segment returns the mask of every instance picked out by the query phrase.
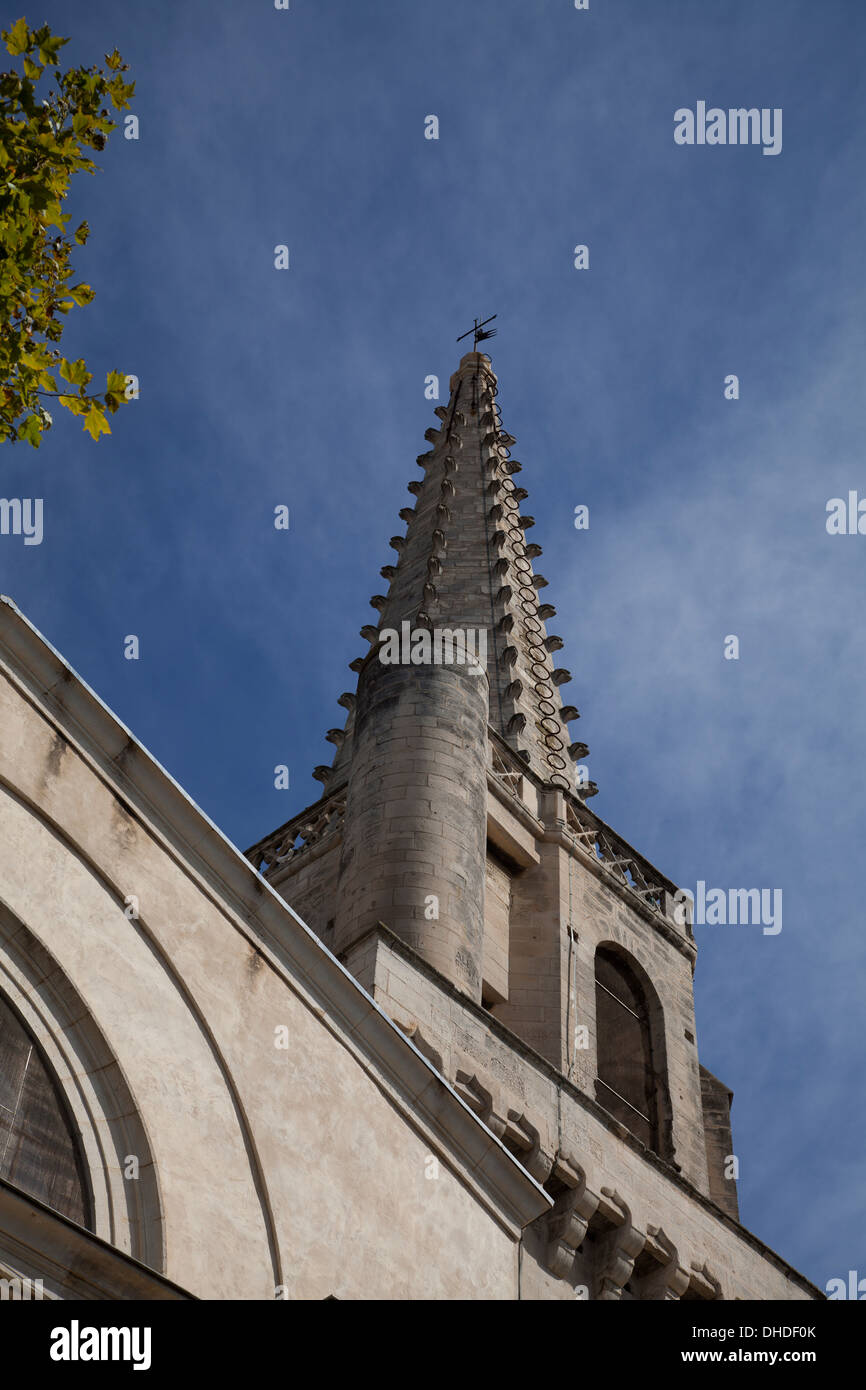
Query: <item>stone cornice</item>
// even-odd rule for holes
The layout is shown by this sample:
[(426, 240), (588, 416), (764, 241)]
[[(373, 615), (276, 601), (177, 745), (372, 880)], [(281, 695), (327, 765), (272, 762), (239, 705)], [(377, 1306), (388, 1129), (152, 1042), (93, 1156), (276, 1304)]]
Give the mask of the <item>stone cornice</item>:
[(30, 1280), (44, 1280), (46, 1296), (88, 1300), (193, 1300), (195, 1296), (0, 1178), (0, 1262)]

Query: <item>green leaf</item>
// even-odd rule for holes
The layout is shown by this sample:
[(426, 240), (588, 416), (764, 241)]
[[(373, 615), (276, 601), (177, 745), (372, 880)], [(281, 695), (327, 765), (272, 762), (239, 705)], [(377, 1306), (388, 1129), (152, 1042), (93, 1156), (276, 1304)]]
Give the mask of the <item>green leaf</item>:
[(69, 42), (69, 39), (61, 36), (49, 36), (40, 40), (39, 47), (40, 60), (45, 64), (50, 64), (57, 65), (58, 61), (57, 56), (59, 49)]
[(94, 297), (94, 292), (89, 285), (82, 283), (74, 287), (70, 287), (68, 291), (77, 306), (82, 307), (91, 303)]
[(42, 74), (43, 70), (43, 66), (26, 57), (23, 60), (24, 71), (29, 78), (36, 81)]
[(113, 106), (117, 109), (123, 109), (128, 105), (135, 92), (135, 83), (124, 84), (119, 75), (108, 84), (107, 89), (111, 97)]
[(105, 55), (105, 60), (108, 67), (113, 70), (120, 70), (123, 66), (123, 60), (116, 47), (111, 54)]
[(40, 447), (42, 430), (40, 418), (34, 414), (30, 414), (19, 428), (18, 435), (20, 439), (26, 440), (35, 448)]
[(26, 20), (23, 16), (16, 22), (8, 33), (6, 46), (9, 53), (15, 56), (25, 53), (30, 46), (30, 36)]
[(93, 439), (97, 441), (102, 433), (110, 434), (111, 430), (103, 412), (95, 402), (91, 404), (84, 422), (83, 428), (90, 433)]
[(115, 371), (111, 371), (107, 373), (107, 391), (114, 394), (119, 394), (125, 399), (126, 378), (125, 374)]
[(90, 227), (86, 220), (80, 224), (74, 235), (75, 242), (81, 245), (85, 244), (90, 233)]
[(40, 216), (40, 219), (45, 227), (56, 226), (62, 231), (65, 223), (68, 219), (69, 215), (63, 213), (60, 201), (54, 199), (45, 206)]
[(72, 385), (77, 386), (86, 386), (91, 379), (91, 374), (87, 371), (85, 362), (82, 358), (72, 363), (62, 357), (59, 368), (61, 377)]

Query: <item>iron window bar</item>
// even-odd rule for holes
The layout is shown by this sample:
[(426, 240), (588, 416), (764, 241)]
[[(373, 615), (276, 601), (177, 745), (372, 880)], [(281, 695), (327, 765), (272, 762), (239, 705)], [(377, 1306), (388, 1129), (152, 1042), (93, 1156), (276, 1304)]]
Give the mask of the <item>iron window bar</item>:
[(649, 1125), (652, 1126), (652, 1122), (649, 1116), (642, 1112), (624, 1097), (617, 1092), (606, 1082), (602, 1078), (597, 1076), (595, 1082), (603, 1087), (642, 1119)]
[(596, 975), (596, 985), (606, 993), (635, 1018), (638, 1022), (642, 1024), (646, 1021), (645, 1016), (636, 1013), (616, 995), (599, 980)]

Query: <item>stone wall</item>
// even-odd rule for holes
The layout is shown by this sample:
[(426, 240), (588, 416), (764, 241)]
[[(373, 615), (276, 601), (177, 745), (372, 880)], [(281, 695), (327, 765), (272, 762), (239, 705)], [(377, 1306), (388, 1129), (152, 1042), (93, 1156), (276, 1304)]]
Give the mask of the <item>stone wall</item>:
[(572, 1298), (584, 1288), (589, 1298), (808, 1299), (821, 1297), (813, 1286), (712, 1201), (705, 1190), (646, 1150), (591, 1099), (565, 1080), (553, 1066), (479, 1006), (461, 996), (390, 933), (380, 927), (347, 953), (346, 966), (359, 974), (380, 1005), (409, 1031), (418, 1047), (432, 1057), (466, 1101), (556, 1199), (552, 1214), (540, 1218), (524, 1236), (521, 1298)]
[(714, 1201), (736, 1219), (739, 1215), (736, 1182), (725, 1174), (731, 1160), (734, 1156), (731, 1123), (731, 1113), (732, 1092), (702, 1065), (700, 1071), (710, 1192)]
[[(548, 1199), (296, 916), (13, 611), (0, 613), (0, 892), (7, 931), (0, 933), (0, 987), (34, 1030), (78, 1125), (96, 1198), (96, 1237), (136, 1257), (144, 1250), (154, 1270), (201, 1299), (273, 1299), (278, 1288), (294, 1298), (515, 1298), (519, 1230), (549, 1206)], [(128, 1181), (122, 1168), (137, 1143), (148, 1181)], [(119, 1128), (117, 1102), (133, 1111)]]

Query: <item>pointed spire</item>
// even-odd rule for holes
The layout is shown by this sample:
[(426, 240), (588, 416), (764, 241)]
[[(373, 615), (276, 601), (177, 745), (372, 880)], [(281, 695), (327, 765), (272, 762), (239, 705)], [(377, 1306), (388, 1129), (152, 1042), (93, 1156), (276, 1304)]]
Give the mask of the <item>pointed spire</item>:
[[(575, 773), (574, 762), (589, 752), (585, 744), (572, 742), (567, 723), (579, 716), (573, 704), (563, 708), (559, 687), (571, 679), (569, 671), (554, 665), (553, 656), (562, 646), (562, 639), (546, 630), (545, 621), (555, 615), (555, 608), (537, 597), (548, 581), (533, 572), (532, 561), (541, 554), (541, 547), (525, 538), (535, 519), (521, 509), (529, 494), (512, 480), (522, 465), (510, 457), (515, 438), (504, 430), (497, 401), (498, 385), (489, 357), (474, 350), (465, 354), (450, 381), (449, 405), (435, 408), (438, 425), (429, 427), (424, 435), (431, 448), (417, 458), (425, 477), (409, 484), (416, 503), (399, 511), (407, 532), (389, 540), (398, 558), (380, 570), (389, 591), (369, 600), (380, 616), (376, 627), (366, 624), (360, 632), (374, 647), (384, 629), (399, 631), (406, 620), (414, 628), (482, 630), (486, 633), (491, 725), (540, 778), (585, 796), (594, 794), (595, 785)], [(337, 752), (326, 791), (343, 781), (351, 755), (351, 710), (341, 741), (336, 740)], [(363, 666), (363, 656), (352, 663), (352, 670)]]

